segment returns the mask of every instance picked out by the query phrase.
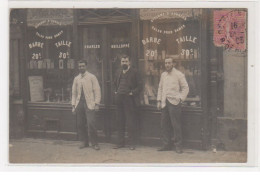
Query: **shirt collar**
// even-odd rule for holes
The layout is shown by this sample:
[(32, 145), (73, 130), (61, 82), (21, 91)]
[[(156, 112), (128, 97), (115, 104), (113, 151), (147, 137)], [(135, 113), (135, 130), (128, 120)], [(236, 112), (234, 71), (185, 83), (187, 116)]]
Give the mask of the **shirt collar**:
[(87, 71), (86, 70), (84, 74), (80, 74), (81, 78), (83, 78), (87, 75)]
[(173, 74), (171, 73), (175, 72), (175, 68), (173, 67), (171, 71), (168, 73), (167, 71), (167, 74)]

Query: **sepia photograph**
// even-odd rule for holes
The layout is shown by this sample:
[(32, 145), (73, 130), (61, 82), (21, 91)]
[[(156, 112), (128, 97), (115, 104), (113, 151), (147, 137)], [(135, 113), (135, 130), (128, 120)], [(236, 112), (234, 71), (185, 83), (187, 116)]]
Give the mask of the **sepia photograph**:
[(137, 8), (119, 7), (76, 7), (66, 8), (26, 7), (22, 6), (9, 8), (9, 131), (8, 160), (10, 165), (23, 164), (93, 164), (97, 165), (154, 164), (160, 164), (199, 163), (247, 163), (249, 150), (248, 123), (248, 38), (249, 10), (246, 6), (237, 8), (233, 6), (204, 8), (195, 7), (178, 8), (171, 6), (160, 8), (141, 7)]

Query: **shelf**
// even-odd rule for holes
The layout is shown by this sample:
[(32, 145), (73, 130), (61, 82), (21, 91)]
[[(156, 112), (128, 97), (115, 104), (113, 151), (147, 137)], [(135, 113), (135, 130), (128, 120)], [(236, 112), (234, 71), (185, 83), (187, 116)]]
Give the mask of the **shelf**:
[[(196, 58), (198, 59), (174, 59), (174, 61), (181, 62), (199, 62), (200, 60), (200, 58)], [(151, 62), (164, 63), (164, 60), (160, 60), (156, 59), (151, 60), (147, 59), (149, 60), (142, 59), (139, 59), (139, 62), (146, 61)]]

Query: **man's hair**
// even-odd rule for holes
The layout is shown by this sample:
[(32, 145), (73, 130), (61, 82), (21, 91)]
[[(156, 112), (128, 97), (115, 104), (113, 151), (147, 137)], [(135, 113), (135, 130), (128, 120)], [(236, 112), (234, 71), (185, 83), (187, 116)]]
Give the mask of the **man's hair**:
[(169, 58), (165, 58), (165, 60), (170, 59), (171, 59), (173, 63), (177, 63), (177, 61), (170, 57)]
[(85, 60), (80, 60), (79, 59), (78, 64), (83, 63), (85, 63), (86, 67), (87, 65), (87, 61)]
[(130, 61), (130, 57), (128, 55), (124, 54), (121, 56), (121, 60), (124, 58), (128, 58), (129, 62)]

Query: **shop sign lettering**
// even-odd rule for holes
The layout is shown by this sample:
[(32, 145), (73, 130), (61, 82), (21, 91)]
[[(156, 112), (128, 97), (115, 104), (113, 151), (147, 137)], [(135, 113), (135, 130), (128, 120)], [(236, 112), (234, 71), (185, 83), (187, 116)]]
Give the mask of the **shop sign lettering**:
[(29, 43), (29, 45), (28, 45), (30, 49), (38, 47), (39, 48), (43, 48), (44, 43), (42, 42), (34, 41), (36, 42)]
[[(46, 39), (49, 40), (57, 38), (63, 34), (63, 30), (58, 31), (60, 32), (51, 35), (47, 35), (43, 34), (38, 31), (36, 32), (36, 36), (37, 36), (42, 39)], [(55, 20), (44, 20), (40, 22), (34, 26), (35, 28), (36, 29), (37, 29), (42, 26), (45, 25), (45, 26), (48, 25), (56, 25), (61, 26), (61, 23), (59, 21)]]
[(169, 35), (172, 34), (176, 33), (182, 30), (186, 27), (184, 24), (182, 24), (171, 30), (162, 29), (158, 28), (154, 25), (153, 25), (157, 20), (162, 19), (167, 17), (168, 18), (179, 18), (183, 20), (184, 21), (188, 20), (187, 19), (187, 16), (180, 12), (163, 12), (159, 14), (154, 17), (150, 20), (152, 24), (151, 28), (158, 33), (165, 34)]
[(41, 53), (32, 53), (32, 59), (36, 60), (41, 59), (42, 59), (42, 57)]
[(61, 40), (61, 41), (55, 43), (55, 46), (58, 48), (62, 46), (72, 47), (71, 46), (72, 42), (70, 41)]
[(189, 36), (183, 36), (181, 37), (180, 37), (177, 39), (176, 40), (178, 44), (185, 42), (190, 42), (195, 44), (196, 43), (197, 37)]
[(156, 37), (150, 37), (142, 40), (143, 45), (145, 45), (149, 43), (159, 44), (157, 45), (159, 45), (161, 41), (162, 40)]
[[(72, 43), (71, 41), (66, 40), (63, 40), (56, 42), (55, 45), (57, 48), (62, 48), (59, 50), (62, 50), (58, 52), (58, 59), (68, 59), (70, 58), (70, 54), (66, 49), (66, 48), (70, 48)], [(59, 61), (59, 66), (60, 70), (61, 69), (63, 68), (63, 61)], [(66, 47), (65, 49), (63, 48)], [(62, 65), (60, 65), (61, 64), (62, 62)]]
[(31, 59), (36, 60), (42, 59), (41, 49), (43, 49), (44, 45), (44, 43), (39, 41), (36, 41), (29, 43), (28, 46), (31, 52)]
[[(186, 20), (187, 17), (198, 17), (201, 13), (200, 9), (183, 9), (165, 8), (158, 8), (160, 9), (151, 8), (149, 9), (147, 8), (143, 9), (140, 9), (140, 19), (143, 20), (156, 20), (160, 18), (161, 19), (177, 18), (181, 18), (185, 20)], [(166, 13), (167, 11), (168, 15)]]
[(99, 49), (100, 47), (100, 45), (96, 44), (92, 44), (94, 45), (84, 45), (84, 48), (89, 49)]
[(130, 44), (128, 43), (124, 44), (112, 44), (111, 47), (113, 49), (118, 48), (116, 49), (125, 48), (129, 48), (130, 46)]

